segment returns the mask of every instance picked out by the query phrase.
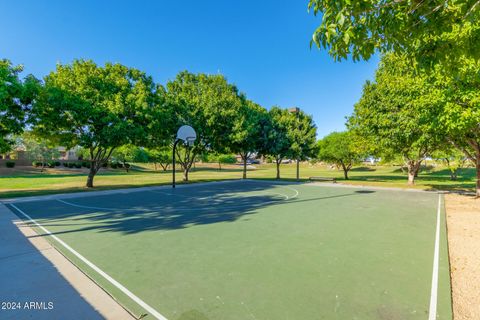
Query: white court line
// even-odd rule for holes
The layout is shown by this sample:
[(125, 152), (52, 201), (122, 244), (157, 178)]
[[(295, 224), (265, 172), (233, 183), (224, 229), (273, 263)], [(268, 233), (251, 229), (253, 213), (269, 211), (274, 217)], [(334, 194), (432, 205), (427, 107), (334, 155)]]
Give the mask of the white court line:
[[(199, 198), (193, 195), (191, 196), (179, 194), (163, 192), (161, 191), (150, 190), (150, 192), (154, 193), (163, 194), (171, 196), (175, 196), (182, 197), (194, 200), (207, 200), (212, 198), (216, 195), (204, 197)], [(266, 194), (273, 194), (278, 195), (288, 200), (290, 196), (280, 193), (265, 191), (261, 191), (253, 194), (252, 196), (256, 196)]]
[(440, 228), (441, 198), (441, 194), (439, 194), (438, 202), (437, 217), (435, 240), (434, 254), (433, 265), (432, 280), (430, 302), (429, 311), (429, 315), (428, 320), (435, 320), (437, 316), (437, 304), (438, 284), (439, 262), (439, 250)]
[(56, 199), (56, 201), (69, 205), (75, 207), (81, 208), (98, 210), (115, 211), (130, 211), (134, 210), (135, 211), (139, 211), (135, 209), (131, 209), (125, 208), (127, 209), (115, 208), (101, 207), (85, 206), (76, 204), (60, 199)]
[[(56, 201), (63, 203), (70, 206), (81, 208), (94, 210), (111, 211), (131, 211), (136, 212), (140, 209), (117, 208), (101, 207), (78, 205), (61, 199), (56, 199)], [(160, 209), (164, 212), (187, 211), (205, 211), (212, 210), (211, 206), (207, 207), (203, 207), (197, 208), (193, 207), (183, 208), (172, 208), (166, 209), (164, 208)], [(226, 209), (239, 209), (248, 208), (251, 206), (248, 204), (243, 205), (227, 206), (223, 207)], [(294, 189), (291, 189), (296, 191), (296, 194), (290, 198), (286, 195), (279, 193), (269, 193), (272, 194), (276, 194), (282, 196), (286, 200), (294, 198), (298, 196), (298, 191)], [(278, 203), (278, 200), (271, 200), (262, 202), (262, 204)], [(187, 198), (192, 198), (188, 196), (172, 194), (167, 195), (180, 196)], [(148, 191), (155, 193), (168, 194), (162, 192), (150, 190)], [(210, 204), (222, 205), (222, 202), (214, 202)]]
[(73, 254), (82, 261), (104, 278), (112, 284), (130, 298), (134, 301), (158, 320), (168, 320), (153, 308), (138, 297), (121, 284), (111, 277), (106, 273), (68, 245), (45, 228), (16, 206), (13, 204), (9, 204), (13, 207), (30, 221), (54, 239)]

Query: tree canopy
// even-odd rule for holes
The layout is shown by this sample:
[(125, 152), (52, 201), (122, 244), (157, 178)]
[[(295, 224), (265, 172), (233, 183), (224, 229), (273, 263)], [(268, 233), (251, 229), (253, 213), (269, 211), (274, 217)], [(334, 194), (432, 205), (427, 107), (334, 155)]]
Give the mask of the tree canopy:
[(313, 120), (312, 116), (308, 115), (298, 108), (294, 108), (294, 112), (290, 111), (290, 120), (288, 124), (288, 137), (290, 141), (290, 148), (289, 155), (292, 159), (301, 160), (305, 160), (309, 157), (314, 156), (316, 149), (316, 126)]
[(288, 132), (290, 124), (292, 121), (292, 114), (287, 110), (274, 105), (269, 111), (267, 117), (262, 124), (262, 128), (261, 153), (265, 155), (271, 155), (275, 159), (276, 167), (276, 178), (280, 180), (280, 167), (282, 160), (291, 155), (290, 150), (291, 141)]
[(342, 0), (309, 0), (308, 8), (316, 15), (321, 14), (322, 22), (313, 34), (312, 41), (317, 47), (328, 49), (331, 56), (337, 60), (345, 59), (350, 55), (354, 60), (369, 59), (377, 50), (383, 53), (393, 51), (407, 53), (419, 61), (430, 65), (436, 62), (441, 62), (452, 65), (465, 58), (478, 60), (480, 56), (480, 7), (478, 1), (474, 0), (465, 1), (455, 0), (433, 1), (377, 0), (356, 1)]
[(188, 180), (188, 173), (196, 156), (208, 149), (222, 152), (228, 149), (230, 139), (235, 126), (235, 120), (243, 104), (244, 96), (240, 94), (236, 86), (230, 84), (224, 76), (220, 75), (194, 74), (184, 71), (179, 73), (174, 80), (167, 83), (167, 102), (173, 111), (175, 129), (185, 124), (192, 126), (198, 135), (193, 147), (185, 147), (185, 152), (181, 153), (179, 147), (177, 156), (184, 172), (184, 180)]
[(238, 153), (241, 157), (243, 162), (243, 178), (247, 179), (247, 162), (252, 155), (261, 149), (262, 141), (261, 142), (263, 128), (262, 124), (265, 120), (267, 116), (267, 111), (259, 105), (249, 100), (244, 99), (239, 111), (234, 119), (234, 125), (228, 145), (230, 151)]
[(355, 145), (351, 132), (347, 131), (342, 132), (333, 132), (322, 139), (318, 141), (318, 159), (322, 161), (329, 162), (341, 167), (344, 173), (345, 180), (349, 180), (348, 173), (354, 164), (361, 159), (361, 155)]
[(26, 117), (26, 113), (35, 97), (39, 84), (37, 79), (30, 75), (26, 77), (24, 81), (19, 78), (19, 74), (23, 71), (23, 66), (13, 66), (9, 60), (4, 59), (0, 61), (0, 153), (9, 151), (13, 143), (12, 135), (21, 133), (24, 129)]
[(409, 171), (409, 183), (413, 184), (415, 175), (421, 163), (427, 155), (435, 150), (439, 144), (445, 141), (438, 127), (438, 120), (437, 115), (442, 101), (440, 92), (431, 85), (427, 76), (417, 75), (411, 65), (399, 55), (389, 54), (383, 57), (376, 73), (374, 82), (367, 82), (364, 87), (363, 94), (359, 102), (355, 105), (353, 114), (349, 119), (349, 127), (367, 140), (373, 141), (370, 145), (376, 146), (374, 152), (378, 157), (391, 158), (400, 154), (404, 159)]
[(108, 63), (102, 67), (98, 66), (92, 61), (77, 60), (69, 65), (57, 65), (56, 70), (45, 77), (43, 89), (40, 94), (37, 102), (33, 106), (31, 118), (36, 133), (61, 145), (68, 147), (79, 146), (88, 149), (92, 164), (87, 182), (87, 187), (93, 187), (93, 178), (103, 164), (108, 160), (115, 148), (131, 143), (141, 144), (142, 140), (149, 136), (149, 132), (156, 123), (155, 118), (158, 118), (158, 101), (157, 88), (151, 77), (138, 70), (126, 67), (122, 65)]

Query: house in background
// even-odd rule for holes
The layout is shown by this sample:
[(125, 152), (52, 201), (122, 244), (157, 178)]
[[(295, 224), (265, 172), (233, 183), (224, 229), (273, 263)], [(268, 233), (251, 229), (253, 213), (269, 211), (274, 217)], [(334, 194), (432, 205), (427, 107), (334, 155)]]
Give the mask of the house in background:
[(59, 160), (79, 160), (79, 156), (77, 154), (77, 148), (69, 149), (59, 146), (61, 147), (57, 147), (58, 150), (60, 154)]

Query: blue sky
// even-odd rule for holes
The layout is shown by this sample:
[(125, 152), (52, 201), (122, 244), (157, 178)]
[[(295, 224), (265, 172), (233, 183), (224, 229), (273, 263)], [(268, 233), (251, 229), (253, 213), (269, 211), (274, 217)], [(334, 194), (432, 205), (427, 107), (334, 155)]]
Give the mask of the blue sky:
[(276, 105), (283, 107), (298, 106), (313, 116), (318, 128), (319, 137), (344, 128), (345, 117), (352, 112), (354, 103), (359, 99), (364, 81), (373, 77), (378, 58), (365, 62), (354, 63), (350, 61), (335, 63), (325, 52), (308, 48), (311, 35), (320, 22), (320, 18), (307, 13), (307, 0), (271, 1), (86, 1), (16, 1), (0, 1), (0, 58), (8, 58), (15, 64), (23, 64), (26, 72), (41, 78), (55, 68), (56, 62), (68, 63), (77, 58), (92, 59), (100, 64), (108, 61), (120, 63), (143, 70), (154, 77), (155, 81), (163, 84), (175, 77), (176, 73), (185, 69), (193, 72), (222, 73), (251, 99), (267, 108)]

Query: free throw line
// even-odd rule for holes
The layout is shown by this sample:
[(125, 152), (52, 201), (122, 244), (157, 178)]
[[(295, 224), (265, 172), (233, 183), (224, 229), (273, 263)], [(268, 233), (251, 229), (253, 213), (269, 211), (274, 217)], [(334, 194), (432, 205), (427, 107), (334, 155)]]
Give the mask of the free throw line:
[(158, 320), (168, 320), (166, 318), (149, 305), (134, 294), (121, 284), (111, 277), (106, 273), (94, 264), (88, 260), (79, 253), (72, 248), (67, 244), (49, 231), (16, 206), (13, 204), (9, 204), (29, 220), (46, 233), (54, 239), (78, 258), (90, 267), (117, 288), (134, 301)]
[(439, 245), (440, 235), (441, 199), (441, 194), (439, 194), (438, 202), (437, 217), (434, 253), (433, 265), (432, 280), (431, 291), (429, 311), (429, 315), (428, 320), (435, 320), (437, 316), (437, 304), (438, 284), (439, 262)]

